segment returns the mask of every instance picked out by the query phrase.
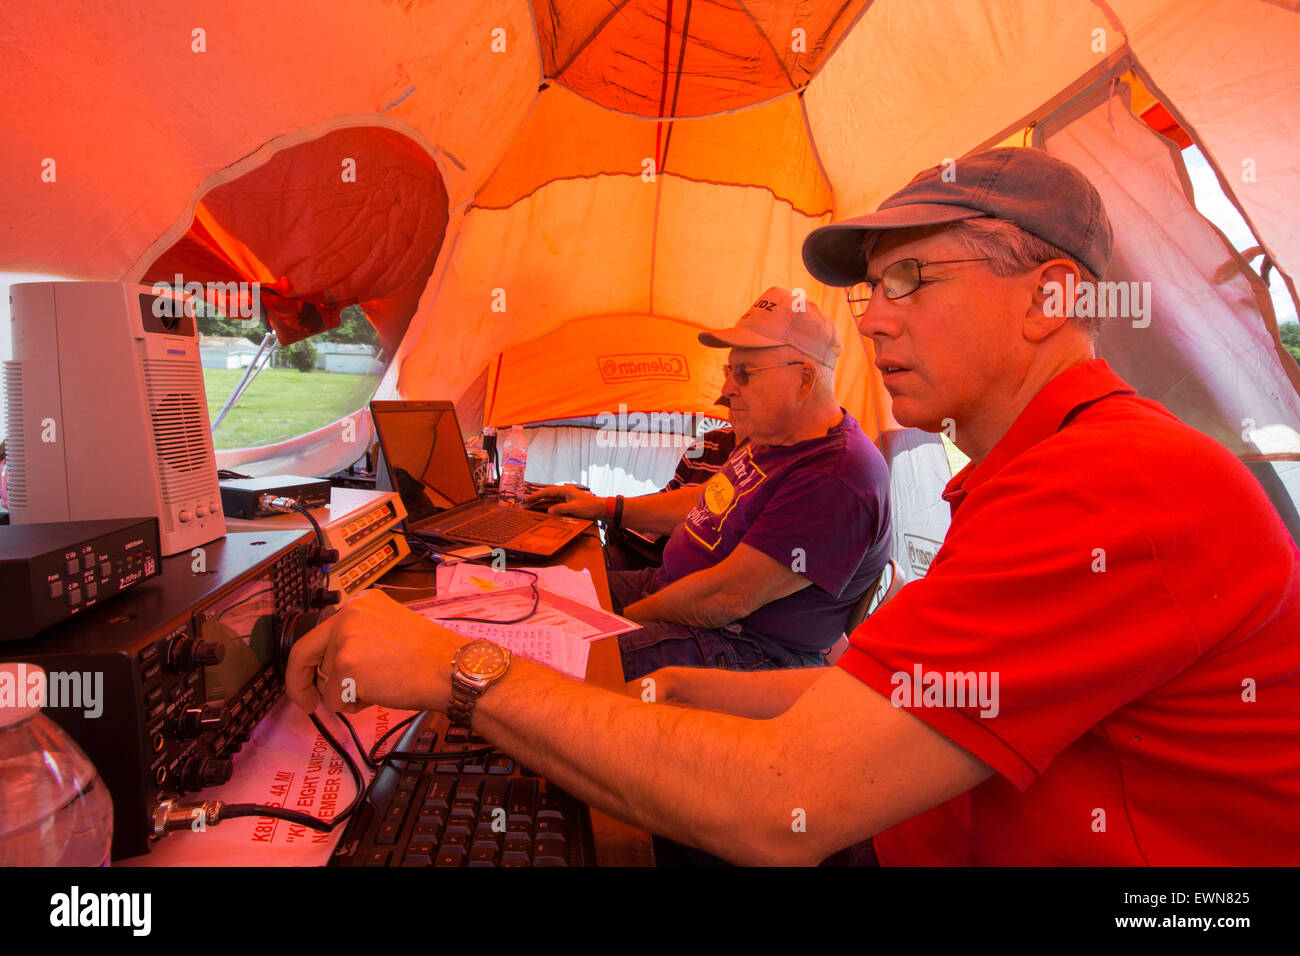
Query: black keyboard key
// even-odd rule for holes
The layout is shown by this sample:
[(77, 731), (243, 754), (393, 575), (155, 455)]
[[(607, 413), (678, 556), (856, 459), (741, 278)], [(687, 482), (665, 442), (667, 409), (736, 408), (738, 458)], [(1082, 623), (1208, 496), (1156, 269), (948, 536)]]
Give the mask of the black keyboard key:
[(445, 823), (448, 813), (448, 809), (425, 805), (421, 808), (418, 820), (419, 824), (435, 824), (440, 828)]
[(460, 810), (453, 810), (447, 822), (444, 832), (444, 840), (453, 833), (462, 834), (466, 836), (473, 832), (475, 825), (475, 817), (472, 812)]
[(478, 801), (482, 791), (482, 779), (473, 777), (467, 778), (462, 776), (457, 783), (455, 793), (457, 798), (465, 797), (470, 798), (474, 801)]
[(472, 867), (476, 866), (483, 867), (493, 867), (497, 865), (498, 849), (492, 844), (475, 844), (470, 851), (468, 865)]
[(413, 841), (422, 837), (426, 837), (436, 842), (442, 831), (443, 827), (443, 822), (436, 818), (426, 822), (418, 822), (414, 828), (413, 837)]
[(500, 867), (516, 867), (520, 866), (525, 867), (532, 866), (527, 854), (516, 852), (506, 852), (501, 855)]
[(537, 781), (528, 779), (513, 779), (510, 784), (507, 807), (509, 823), (526, 822), (530, 825), (536, 815), (538, 795), (538, 786)]
[(440, 849), (433, 865), (440, 867), (458, 867), (464, 864), (466, 857), (466, 850), (464, 846), (452, 845)]
[(539, 838), (544, 835), (557, 837), (563, 841), (565, 838), (565, 832), (567, 828), (565, 821), (551, 818), (544, 818), (539, 815), (535, 828), (535, 833)]
[(380, 826), (374, 841), (376, 845), (394, 845), (401, 828), (400, 823), (384, 822)]
[(533, 861), (535, 866), (568, 866), (567, 846), (564, 841), (553, 836), (539, 836), (534, 845)]
[(521, 853), (530, 856), (532, 849), (532, 841), (529, 835), (525, 833), (507, 833), (503, 845), (504, 850), (508, 853)]
[(413, 842), (408, 847), (403, 860), (403, 866), (430, 866), (437, 851), (437, 843), (430, 841)]
[(413, 748), (414, 752), (425, 753), (432, 753), (435, 748), (436, 735), (432, 732), (420, 733)]
[(470, 830), (467, 828), (458, 828), (454, 829), (449, 825), (442, 838), (441, 844), (441, 848), (445, 849), (452, 846), (458, 846), (466, 849), (470, 844)]
[(495, 848), (500, 848), (504, 834), (494, 830), (489, 826), (479, 824), (475, 829), (473, 837), (473, 841), (475, 845), (482, 844), (490, 844)]
[(431, 782), (429, 790), (424, 802), (425, 806), (446, 810), (448, 806), (456, 785), (456, 777), (448, 774), (436, 774)]
[(472, 814), (477, 814), (479, 803), (475, 798), (458, 796), (452, 802), (451, 808), (454, 814), (457, 811), (467, 811)]
[(366, 855), (364, 865), (368, 867), (387, 867), (390, 856), (390, 851), (373, 851)]
[(515, 761), (510, 758), (502, 756), (494, 756), (487, 762), (487, 773), (493, 775), (509, 775), (515, 770)]
[(504, 807), (508, 792), (509, 780), (498, 777), (489, 777), (483, 781), (482, 798), (481, 803), (482, 807)]

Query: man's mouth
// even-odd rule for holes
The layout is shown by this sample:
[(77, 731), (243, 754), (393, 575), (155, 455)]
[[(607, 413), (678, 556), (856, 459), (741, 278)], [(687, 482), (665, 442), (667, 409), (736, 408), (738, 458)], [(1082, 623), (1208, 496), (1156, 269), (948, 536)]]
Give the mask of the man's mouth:
[(876, 366), (881, 373), (883, 378), (902, 372), (910, 371), (910, 368), (888, 362), (881, 361), (877, 361)]

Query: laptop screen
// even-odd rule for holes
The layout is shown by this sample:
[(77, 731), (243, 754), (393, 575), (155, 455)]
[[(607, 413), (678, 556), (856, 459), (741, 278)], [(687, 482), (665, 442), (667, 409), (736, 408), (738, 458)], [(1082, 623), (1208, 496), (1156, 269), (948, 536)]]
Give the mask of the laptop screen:
[(371, 413), (389, 474), (407, 512), (408, 527), (431, 515), (476, 499), (477, 495), (457, 420), (451, 402), (392, 402), (376, 401), (371, 403)]

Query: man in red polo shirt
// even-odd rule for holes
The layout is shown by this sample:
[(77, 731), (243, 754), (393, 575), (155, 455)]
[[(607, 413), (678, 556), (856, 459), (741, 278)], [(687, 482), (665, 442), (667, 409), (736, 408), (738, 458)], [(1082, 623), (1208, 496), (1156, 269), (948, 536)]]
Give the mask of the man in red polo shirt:
[(294, 647), (286, 680), (289, 693), (303, 707), (338, 706), (345, 677), (362, 700), (404, 707), (449, 707), (488, 739), (576, 795), (627, 821), (739, 863), (813, 863), (871, 836), (882, 863), (1300, 864), (1300, 555), (1261, 487), (1226, 449), (1142, 398), (1093, 355), (1094, 327), (1069, 317), (1071, 293), (1105, 273), (1112, 233), (1096, 190), (1077, 170), (1034, 149), (993, 150), (923, 174), (868, 216), (816, 230), (804, 244), (804, 262), (823, 283), (866, 286), (851, 295), (901, 424), (950, 431), (971, 462), (946, 489), (954, 520), (932, 567), (857, 630), (837, 667), (756, 673), (670, 668), (652, 674), (639, 698), (603, 693), (516, 658), (471, 692), (460, 639), (381, 596), (359, 598)]

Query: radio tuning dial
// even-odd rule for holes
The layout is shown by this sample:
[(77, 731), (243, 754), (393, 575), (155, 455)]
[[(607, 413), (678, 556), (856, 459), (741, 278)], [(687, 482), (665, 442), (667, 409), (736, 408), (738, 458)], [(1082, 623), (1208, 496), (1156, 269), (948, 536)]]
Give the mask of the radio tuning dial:
[(186, 763), (182, 772), (182, 785), (185, 791), (190, 792), (201, 790), (208, 787), (222, 785), (231, 779), (233, 772), (233, 761), (225, 758), (192, 758)]
[(197, 737), (207, 730), (218, 729), (224, 726), (229, 718), (224, 706), (215, 704), (207, 704), (197, 707), (187, 708), (178, 719), (178, 730), (182, 737)]
[(225, 646), (217, 642), (205, 641), (195, 637), (180, 637), (171, 644), (168, 659), (171, 669), (176, 672), (187, 672), (203, 667), (217, 664), (223, 661), (225, 653)]
[(317, 588), (313, 590), (310, 600), (310, 605), (312, 609), (321, 609), (333, 605), (339, 604), (341, 599), (341, 594), (336, 590), (330, 590), (323, 588)]

